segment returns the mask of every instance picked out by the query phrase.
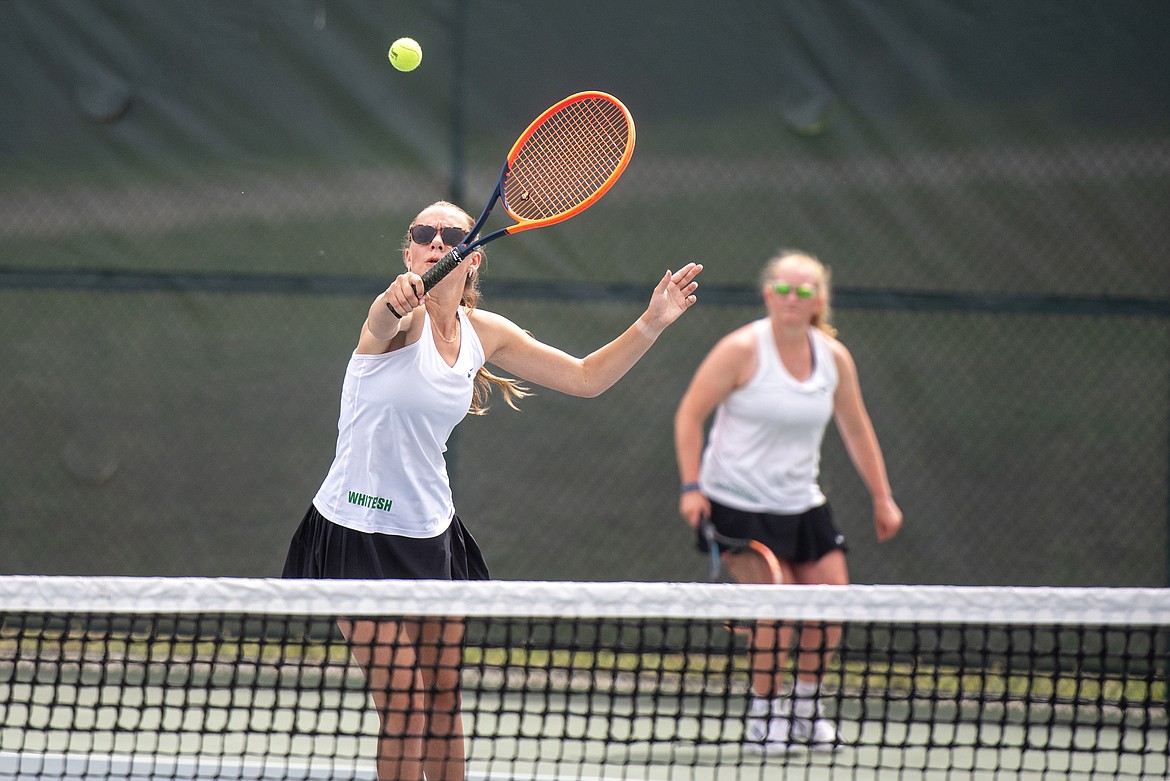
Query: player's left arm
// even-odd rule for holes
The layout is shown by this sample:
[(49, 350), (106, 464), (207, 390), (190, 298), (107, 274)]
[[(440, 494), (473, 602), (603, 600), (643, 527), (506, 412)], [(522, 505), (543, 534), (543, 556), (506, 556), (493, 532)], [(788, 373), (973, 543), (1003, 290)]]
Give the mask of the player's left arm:
[(848, 349), (834, 338), (831, 342), (839, 379), (834, 399), (834, 419), (849, 456), (871, 495), (876, 535), (880, 542), (894, 537), (902, 523), (902, 513), (894, 500), (881, 449), (863, 399), (855, 363)]
[(484, 346), (486, 360), (515, 376), (536, 384), (574, 396), (595, 397), (614, 385), (645, 354), (661, 332), (695, 302), (696, 278), (703, 266), (689, 263), (676, 272), (667, 272), (656, 287), (647, 310), (621, 335), (584, 358), (578, 358), (540, 341), (505, 318), (485, 312), (472, 313)]

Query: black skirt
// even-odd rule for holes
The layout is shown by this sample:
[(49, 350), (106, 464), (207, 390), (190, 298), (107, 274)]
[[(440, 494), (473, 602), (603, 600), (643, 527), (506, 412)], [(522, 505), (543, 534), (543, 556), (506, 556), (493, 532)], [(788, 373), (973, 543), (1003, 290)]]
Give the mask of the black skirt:
[(312, 504), (293, 537), (285, 560), (282, 577), (297, 579), (409, 579), (489, 580), (488, 568), (480, 548), (456, 514), (447, 530), (433, 538), (415, 538), (386, 534), (361, 532), (330, 522)]
[[(816, 561), (832, 550), (848, 551), (845, 537), (835, 525), (831, 509), (828, 503), (794, 515), (784, 515), (739, 510), (711, 501), (711, 522), (719, 533), (729, 538), (758, 540), (772, 550), (780, 560), (796, 563)], [(706, 553), (706, 543), (700, 534), (696, 546)]]

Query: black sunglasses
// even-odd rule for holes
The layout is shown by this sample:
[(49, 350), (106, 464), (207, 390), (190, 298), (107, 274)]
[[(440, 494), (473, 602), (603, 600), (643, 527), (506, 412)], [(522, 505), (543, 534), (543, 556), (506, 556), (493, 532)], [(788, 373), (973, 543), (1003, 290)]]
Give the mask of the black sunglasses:
[(431, 225), (417, 224), (410, 227), (408, 232), (411, 240), (420, 245), (430, 244), (438, 233), (441, 237), (443, 244), (452, 247), (457, 246), (467, 234), (465, 229), (453, 226), (439, 228)]

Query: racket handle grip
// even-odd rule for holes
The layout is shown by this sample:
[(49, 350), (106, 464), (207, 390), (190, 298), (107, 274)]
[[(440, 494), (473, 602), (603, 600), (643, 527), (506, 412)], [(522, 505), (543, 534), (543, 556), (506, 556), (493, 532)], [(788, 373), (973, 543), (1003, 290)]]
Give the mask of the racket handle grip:
[(424, 292), (429, 291), (459, 265), (465, 257), (456, 246), (442, 258), (423, 275)]
[[(423, 275), (424, 293), (430, 290), (458, 266), (464, 257), (456, 246), (442, 258)], [(400, 319), (402, 316), (387, 302), (386, 306), (390, 312)]]

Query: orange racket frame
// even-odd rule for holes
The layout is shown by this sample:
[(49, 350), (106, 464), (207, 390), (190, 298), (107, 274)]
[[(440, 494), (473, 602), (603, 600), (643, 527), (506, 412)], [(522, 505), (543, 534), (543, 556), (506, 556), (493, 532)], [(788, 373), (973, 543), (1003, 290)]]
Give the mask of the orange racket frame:
[[(423, 275), (424, 290), (429, 290), (462, 262), (474, 249), (502, 236), (559, 223), (581, 213), (599, 200), (621, 176), (631, 159), (636, 141), (635, 125), (629, 110), (614, 96), (598, 91), (585, 91), (568, 96), (548, 108), (530, 123), (511, 148), (495, 188), (478, 220), (458, 246), (452, 249)], [(498, 201), (517, 223), (480, 237), (480, 232)], [(390, 312), (400, 316), (387, 302)]]

